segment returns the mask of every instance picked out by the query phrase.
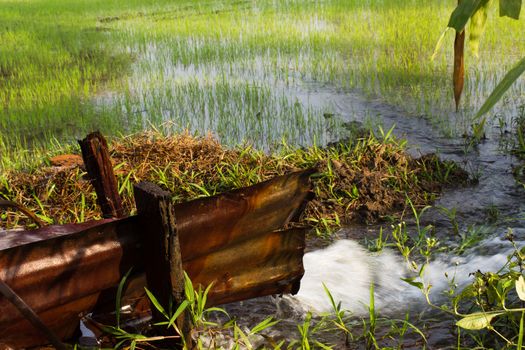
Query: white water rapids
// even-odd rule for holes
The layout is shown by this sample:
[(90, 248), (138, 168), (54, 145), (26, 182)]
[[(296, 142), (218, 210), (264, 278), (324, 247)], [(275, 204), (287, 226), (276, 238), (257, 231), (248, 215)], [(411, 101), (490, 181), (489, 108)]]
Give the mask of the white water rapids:
[[(366, 314), (370, 299), (370, 285), (374, 283), (375, 306), (382, 313), (396, 312), (424, 305), (425, 299), (421, 291), (405, 282), (402, 278), (417, 276), (416, 272), (411, 271), (404, 259), (392, 249), (386, 248), (380, 253), (372, 253), (355, 241), (349, 240), (340, 240), (326, 248), (305, 254), (304, 259), (305, 274), (301, 282), (301, 289), (295, 297), (290, 297), (290, 302), (299, 309), (323, 312), (332, 310), (330, 301), (323, 287), (323, 283), (327, 286), (336, 302), (341, 302), (343, 308), (350, 311), (355, 315)], [(467, 253), (460, 257), (441, 254), (424, 269), (423, 283), (432, 285), (431, 294), (432, 299), (438, 298), (449, 287), (449, 283), (453, 278), (459, 289), (469, 281), (471, 273), (477, 271), (497, 271), (507, 263), (507, 257), (512, 251), (511, 244), (496, 237), (484, 241), (477, 246), (476, 252)], [(479, 253), (483, 247), (491, 247), (490, 252), (497, 246), (501, 247), (497, 253), (486, 255)]]

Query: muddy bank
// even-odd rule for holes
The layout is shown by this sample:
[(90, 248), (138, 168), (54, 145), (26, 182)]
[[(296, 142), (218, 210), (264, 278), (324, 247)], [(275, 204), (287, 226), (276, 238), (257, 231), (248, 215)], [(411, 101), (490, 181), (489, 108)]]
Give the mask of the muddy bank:
[[(277, 153), (269, 154), (244, 146), (231, 149), (223, 147), (218, 141), (211, 137), (196, 138), (188, 134), (166, 137), (151, 132), (113, 140), (111, 148), (112, 157), (119, 182), (119, 188), (127, 209), (131, 214), (135, 210), (132, 198), (132, 184), (144, 180), (149, 180), (172, 192), (174, 201), (180, 202), (253, 184), (287, 172), (317, 166), (318, 172), (313, 178), (315, 198), (309, 203), (302, 222), (317, 227), (320, 232), (339, 225), (351, 222), (373, 222), (403, 210), (409, 196), (415, 205), (426, 204), (436, 199), (443, 187), (460, 185), (468, 182), (468, 174), (451, 161), (442, 162), (436, 155), (427, 155), (416, 159), (405, 153), (404, 144), (393, 139), (381, 142), (372, 135), (349, 142), (335, 144), (325, 148), (313, 147), (298, 149), (285, 147)], [(95, 194), (77, 157), (61, 157), (45, 160), (40, 167), (30, 172), (12, 171), (3, 174), (3, 180), (0, 185), (0, 196), (21, 203), (32, 210), (49, 223), (78, 222), (101, 218), (101, 214), (95, 203)], [(2, 209), (1, 228), (11, 228), (30, 224), (22, 215)]]

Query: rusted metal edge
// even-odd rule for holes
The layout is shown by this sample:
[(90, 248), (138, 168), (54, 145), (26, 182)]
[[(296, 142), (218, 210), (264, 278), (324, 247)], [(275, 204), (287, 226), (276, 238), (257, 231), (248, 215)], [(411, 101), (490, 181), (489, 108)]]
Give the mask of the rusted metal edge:
[(5, 231), (0, 236), (0, 251), (3, 251), (12, 248), (20, 247), (32, 243), (39, 244), (39, 242), (68, 235), (78, 234), (95, 227), (99, 227), (107, 223), (110, 223), (116, 221), (115, 219), (105, 219), (101, 220), (95, 220), (77, 224), (51, 225), (34, 230), (11, 230)]

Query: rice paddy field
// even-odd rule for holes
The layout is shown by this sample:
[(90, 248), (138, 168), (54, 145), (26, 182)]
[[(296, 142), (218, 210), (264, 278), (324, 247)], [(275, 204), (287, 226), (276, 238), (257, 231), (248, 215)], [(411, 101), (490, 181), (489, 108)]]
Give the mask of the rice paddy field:
[[(175, 201), (183, 201), (253, 184), (283, 173), (317, 165), (319, 172), (312, 181), (316, 199), (310, 203), (303, 221), (314, 227), (304, 260), (306, 271), (298, 297), (290, 300), (258, 299), (224, 307), (251, 327), (271, 313), (282, 320), (260, 343), (271, 348), (442, 349), (521, 349), (525, 332), (523, 303), (525, 286), (523, 282), (525, 234), (525, 77), (520, 77), (488, 115), (481, 131), (474, 115), (504, 75), (525, 55), (525, 20), (501, 19), (493, 6), (477, 57), (467, 48), (465, 89), (458, 112), (454, 103), (452, 84), (454, 31), (447, 32), (438, 55), (431, 59), (439, 38), (447, 24), (457, 0), (234, 0), (230, 1), (142, 0), (0, 0), (0, 196), (27, 206), (48, 224), (84, 221), (101, 217), (93, 190), (81, 167), (55, 167), (50, 159), (54, 154), (79, 153), (75, 141), (98, 129), (112, 140), (112, 154), (124, 206), (134, 213), (132, 184), (146, 178), (173, 192)], [(464, 330), (454, 325), (468, 314), (487, 311), (490, 317), (482, 332)], [(0, 229), (32, 225), (18, 213), (2, 211)], [(202, 330), (204, 339), (210, 334), (237, 335), (234, 327), (224, 333)], [(321, 316), (308, 311), (326, 305)]]
[[(429, 58), (456, 2), (401, 0), (375, 1), (356, 0), (350, 1), (105, 1), (77, 0), (0, 1), (0, 127), (1, 167), (9, 167), (32, 161), (32, 150), (73, 141), (98, 128), (108, 135), (127, 134), (153, 127), (172, 133), (186, 130), (201, 135), (211, 132), (226, 146), (247, 142), (260, 149), (270, 150), (285, 142), (294, 145), (324, 144), (347, 136), (349, 123), (353, 120), (375, 120), (374, 112), (367, 111), (366, 100), (375, 99), (404, 111), (408, 118), (429, 118), (444, 135), (460, 135), (468, 131), (473, 113), (505, 73), (525, 52), (525, 21), (500, 20), (493, 12), (477, 58), (467, 55), (467, 82), (460, 112), (454, 113), (451, 88), (452, 34), (446, 37), (442, 50), (434, 61)], [(497, 124), (509, 124), (523, 106), (524, 83), (522, 78), (493, 112)], [(327, 96), (343, 92), (354, 94), (353, 106), (342, 115)]]

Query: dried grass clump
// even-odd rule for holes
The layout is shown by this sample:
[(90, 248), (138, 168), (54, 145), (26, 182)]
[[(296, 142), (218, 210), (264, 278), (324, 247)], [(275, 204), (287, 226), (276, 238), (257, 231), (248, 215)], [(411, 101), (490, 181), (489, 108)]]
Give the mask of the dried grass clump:
[(335, 223), (345, 224), (352, 221), (367, 222), (376, 222), (384, 217), (403, 210), (407, 204), (407, 196), (416, 205), (424, 205), (433, 201), (446, 185), (467, 184), (468, 174), (452, 162), (443, 162), (434, 154), (415, 159), (408, 155), (395, 143), (383, 144), (372, 138), (360, 141), (350, 150), (341, 150), (325, 149), (320, 157), (319, 170), (325, 176), (315, 181), (316, 196), (307, 207), (307, 216), (316, 223), (322, 219), (327, 224), (321, 223), (325, 226)]
[[(111, 154), (119, 184), (119, 190), (129, 213), (134, 211), (132, 187), (134, 183), (144, 180), (151, 181), (172, 192), (174, 200), (179, 202), (210, 195), (253, 184), (295, 170), (317, 166), (318, 174), (312, 179), (315, 197), (307, 206), (303, 221), (324, 229), (354, 220), (374, 222), (405, 207), (407, 194), (415, 204), (425, 204), (435, 198), (445, 184), (467, 181), (466, 173), (452, 163), (443, 163), (434, 155), (413, 159), (395, 142), (383, 143), (371, 136), (361, 140), (352, 145), (343, 143), (326, 148), (286, 149), (279, 154), (267, 155), (248, 146), (228, 149), (210, 136), (199, 138), (186, 134), (167, 137), (154, 133), (144, 133), (115, 140), (111, 145)], [(49, 223), (77, 222), (100, 218), (101, 214), (95, 203), (96, 197), (81, 165), (55, 166), (44, 165), (30, 173), (14, 171), (3, 174), (3, 180), (0, 184), (0, 195), (24, 205), (34, 211)], [(11, 227), (27, 225), (27, 221), (19, 214), (3, 210), (0, 227)]]
[(231, 162), (237, 156), (237, 152), (226, 149), (219, 144), (217, 140), (209, 136), (202, 138), (197, 138), (186, 133), (171, 137), (164, 137), (154, 133), (145, 133), (127, 137), (112, 143), (112, 157), (114, 162), (121, 165), (119, 172), (123, 173), (132, 171), (138, 177), (144, 179), (154, 174), (154, 169), (163, 169), (167, 168), (176, 173), (181, 173), (190, 171), (206, 173), (212, 171), (216, 165), (224, 161)]

